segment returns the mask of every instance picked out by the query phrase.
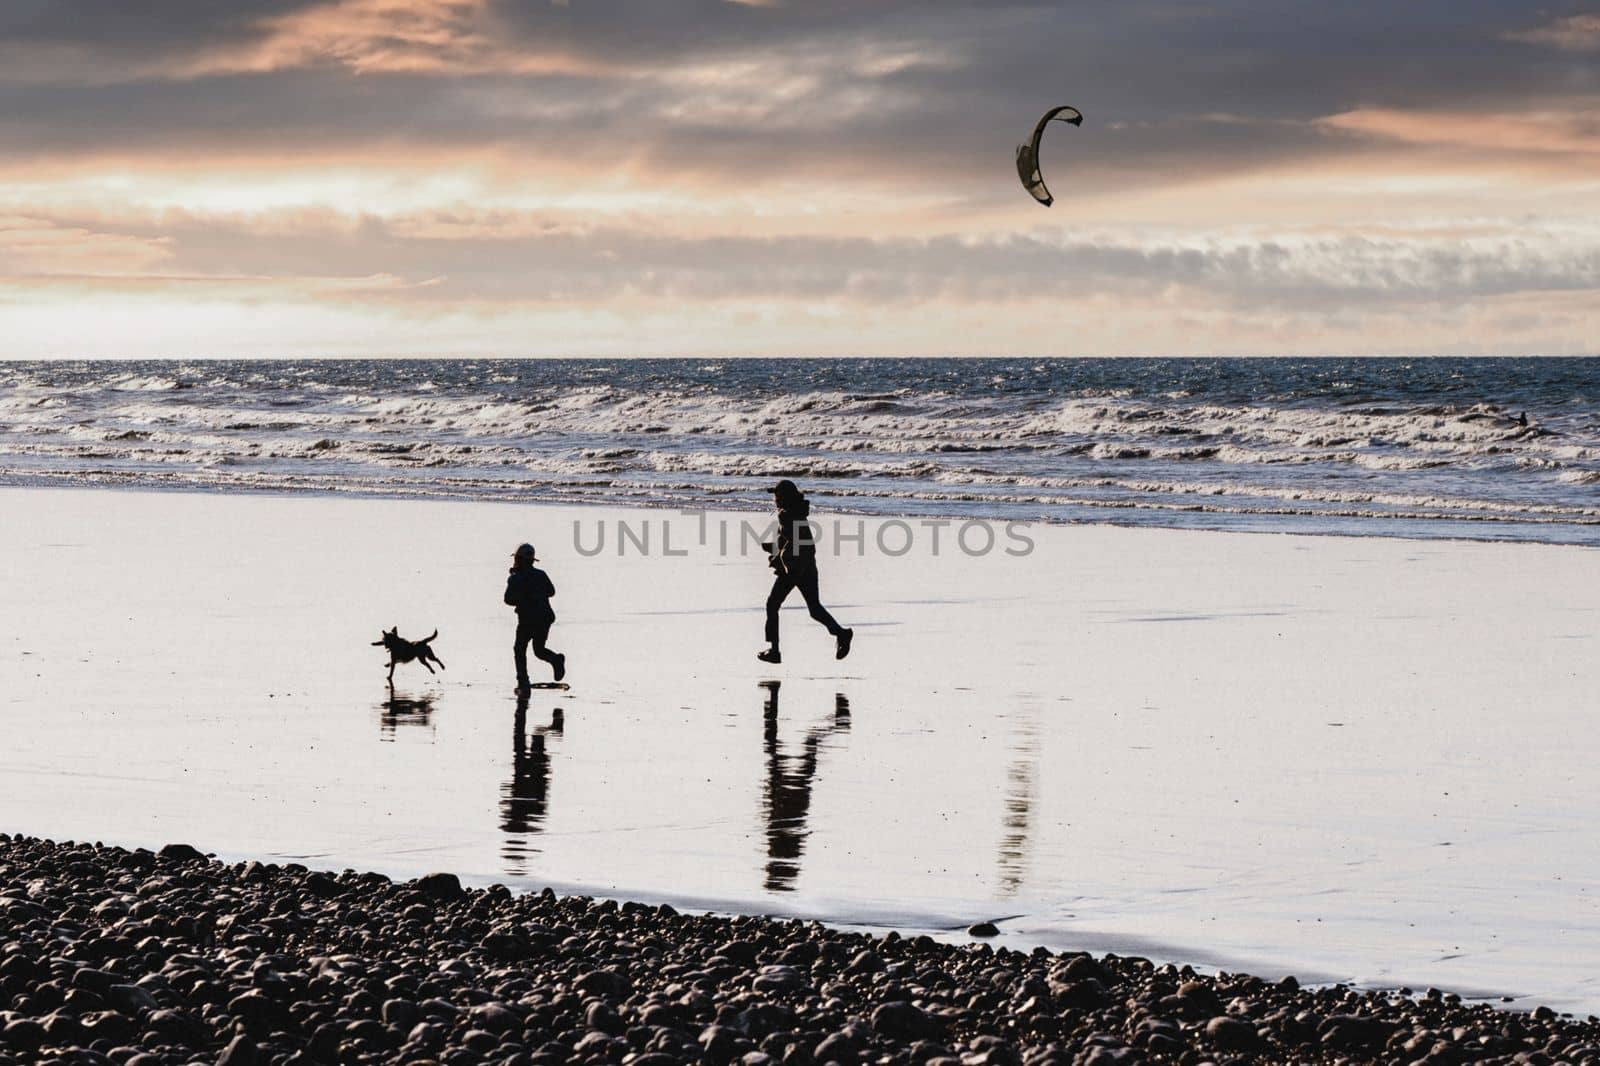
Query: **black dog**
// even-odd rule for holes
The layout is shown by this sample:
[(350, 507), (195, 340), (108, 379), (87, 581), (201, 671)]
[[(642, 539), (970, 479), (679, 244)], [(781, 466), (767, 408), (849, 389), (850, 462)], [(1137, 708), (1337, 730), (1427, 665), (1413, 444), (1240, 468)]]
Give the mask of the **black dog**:
[(429, 645), (438, 635), (437, 629), (430, 637), (416, 641), (409, 641), (399, 636), (396, 627), (388, 631), (384, 631), (380, 641), (373, 642), (373, 646), (383, 646), (388, 652), (390, 657), (388, 679), (392, 685), (394, 669), (397, 664), (419, 661), (431, 673), (435, 673), (429, 664), (430, 660), (444, 669), (445, 665), (434, 653)]

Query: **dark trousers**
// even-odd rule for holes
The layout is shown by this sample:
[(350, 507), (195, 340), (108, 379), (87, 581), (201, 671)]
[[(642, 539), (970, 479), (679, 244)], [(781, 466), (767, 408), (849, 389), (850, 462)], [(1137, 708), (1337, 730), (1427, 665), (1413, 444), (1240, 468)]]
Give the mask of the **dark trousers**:
[(818, 576), (815, 567), (804, 567), (792, 573), (780, 572), (777, 576), (766, 603), (765, 637), (770, 644), (777, 644), (779, 640), (779, 609), (791, 591), (798, 589), (803, 597), (812, 618), (826, 627), (831, 634), (837, 637), (844, 631), (820, 602), (818, 588)]
[(557, 654), (547, 649), (546, 644), (552, 622), (544, 620), (524, 619), (519, 616), (514, 645), (514, 653), (518, 683), (526, 686), (529, 682), (527, 667), (527, 648), (531, 642), (535, 657), (545, 662), (553, 664), (558, 658)]

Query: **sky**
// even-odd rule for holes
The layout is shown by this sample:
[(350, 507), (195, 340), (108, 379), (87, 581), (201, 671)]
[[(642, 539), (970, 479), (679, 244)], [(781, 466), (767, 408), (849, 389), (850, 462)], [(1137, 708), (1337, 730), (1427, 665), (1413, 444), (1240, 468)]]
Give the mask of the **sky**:
[[(1148, 2), (1144, 0), (154, 0), (8, 0), (0, 6), (0, 357), (1577, 354), (1600, 352), (1600, 6), (1460, 0)], [(1041, 153), (1056, 205), (1039, 207), (1017, 182), (1013, 153), (1044, 109), (1076, 105), (1084, 126), (1052, 128)]]

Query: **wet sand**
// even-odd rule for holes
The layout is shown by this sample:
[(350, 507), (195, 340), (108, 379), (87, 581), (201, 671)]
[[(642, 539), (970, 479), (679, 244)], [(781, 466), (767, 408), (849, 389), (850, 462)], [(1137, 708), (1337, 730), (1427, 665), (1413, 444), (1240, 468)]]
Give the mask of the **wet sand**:
[[(784, 666), (757, 663), (766, 567), (695, 544), (695, 520), (654, 512), (496, 504), (18, 489), (0, 491), (0, 694), (8, 740), (0, 754), (0, 831), (151, 846), (184, 839), (221, 855), (410, 874), (449, 868), (476, 885), (491, 882), (959, 937), (971, 921), (997, 919), (1003, 945), (1120, 952), (1279, 977), (1425, 987), (1588, 1011), (1600, 1004), (1591, 962), (1600, 952), (1600, 860), (1589, 818), (1600, 796), (1592, 765), (1600, 554), (1578, 548), (1034, 526), (1031, 556), (932, 554), (925, 534), (903, 558), (823, 556), (823, 597), (858, 638), (846, 663), (800, 608), (786, 612)], [(510, 686), (510, 612), (499, 603), (509, 549), (533, 538), (559, 589), (553, 646), (569, 654), (571, 691), (536, 691), (521, 715)], [(376, 638), (391, 624), (410, 637), (440, 629), (441, 676), (403, 665), (391, 699)], [(579, 557), (571, 528), (621, 520), (652, 524), (654, 553)], [(671, 519), (677, 558), (661, 555), (661, 522)]]

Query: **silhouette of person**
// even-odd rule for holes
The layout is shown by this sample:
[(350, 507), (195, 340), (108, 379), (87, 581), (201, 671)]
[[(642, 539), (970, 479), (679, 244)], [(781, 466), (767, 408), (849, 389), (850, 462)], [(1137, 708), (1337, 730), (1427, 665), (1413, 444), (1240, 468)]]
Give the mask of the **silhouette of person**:
[(548, 650), (545, 643), (556, 617), (549, 600), (556, 594), (553, 584), (545, 572), (532, 564), (536, 561), (535, 548), (525, 542), (515, 550), (503, 601), (516, 609), (518, 621), (514, 642), (514, 655), (519, 691), (531, 688), (527, 667), (527, 648), (531, 643), (535, 657), (552, 665), (554, 681), (560, 682), (565, 674), (565, 655)]
[(782, 480), (771, 488), (778, 514), (778, 531), (776, 542), (763, 545), (769, 552), (769, 564), (775, 573), (775, 581), (766, 603), (765, 637), (770, 647), (756, 655), (760, 660), (775, 664), (781, 662), (779, 634), (779, 610), (791, 591), (798, 589), (805, 601), (811, 617), (825, 627), (836, 640), (836, 659), (843, 659), (849, 654), (854, 630), (840, 626), (822, 604), (819, 597), (814, 530), (808, 520), (810, 503), (791, 480)]
[(808, 830), (806, 825), (812, 798), (812, 784), (817, 770), (820, 745), (829, 733), (848, 731), (850, 722), (849, 702), (843, 694), (836, 694), (834, 717), (828, 725), (815, 727), (807, 733), (800, 756), (786, 755), (781, 749), (778, 733), (779, 694), (780, 681), (766, 681), (760, 683), (767, 691), (764, 709), (764, 747), (767, 763), (765, 810), (767, 817), (768, 861), (764, 886), (768, 891), (792, 891), (799, 872), (799, 862)]

